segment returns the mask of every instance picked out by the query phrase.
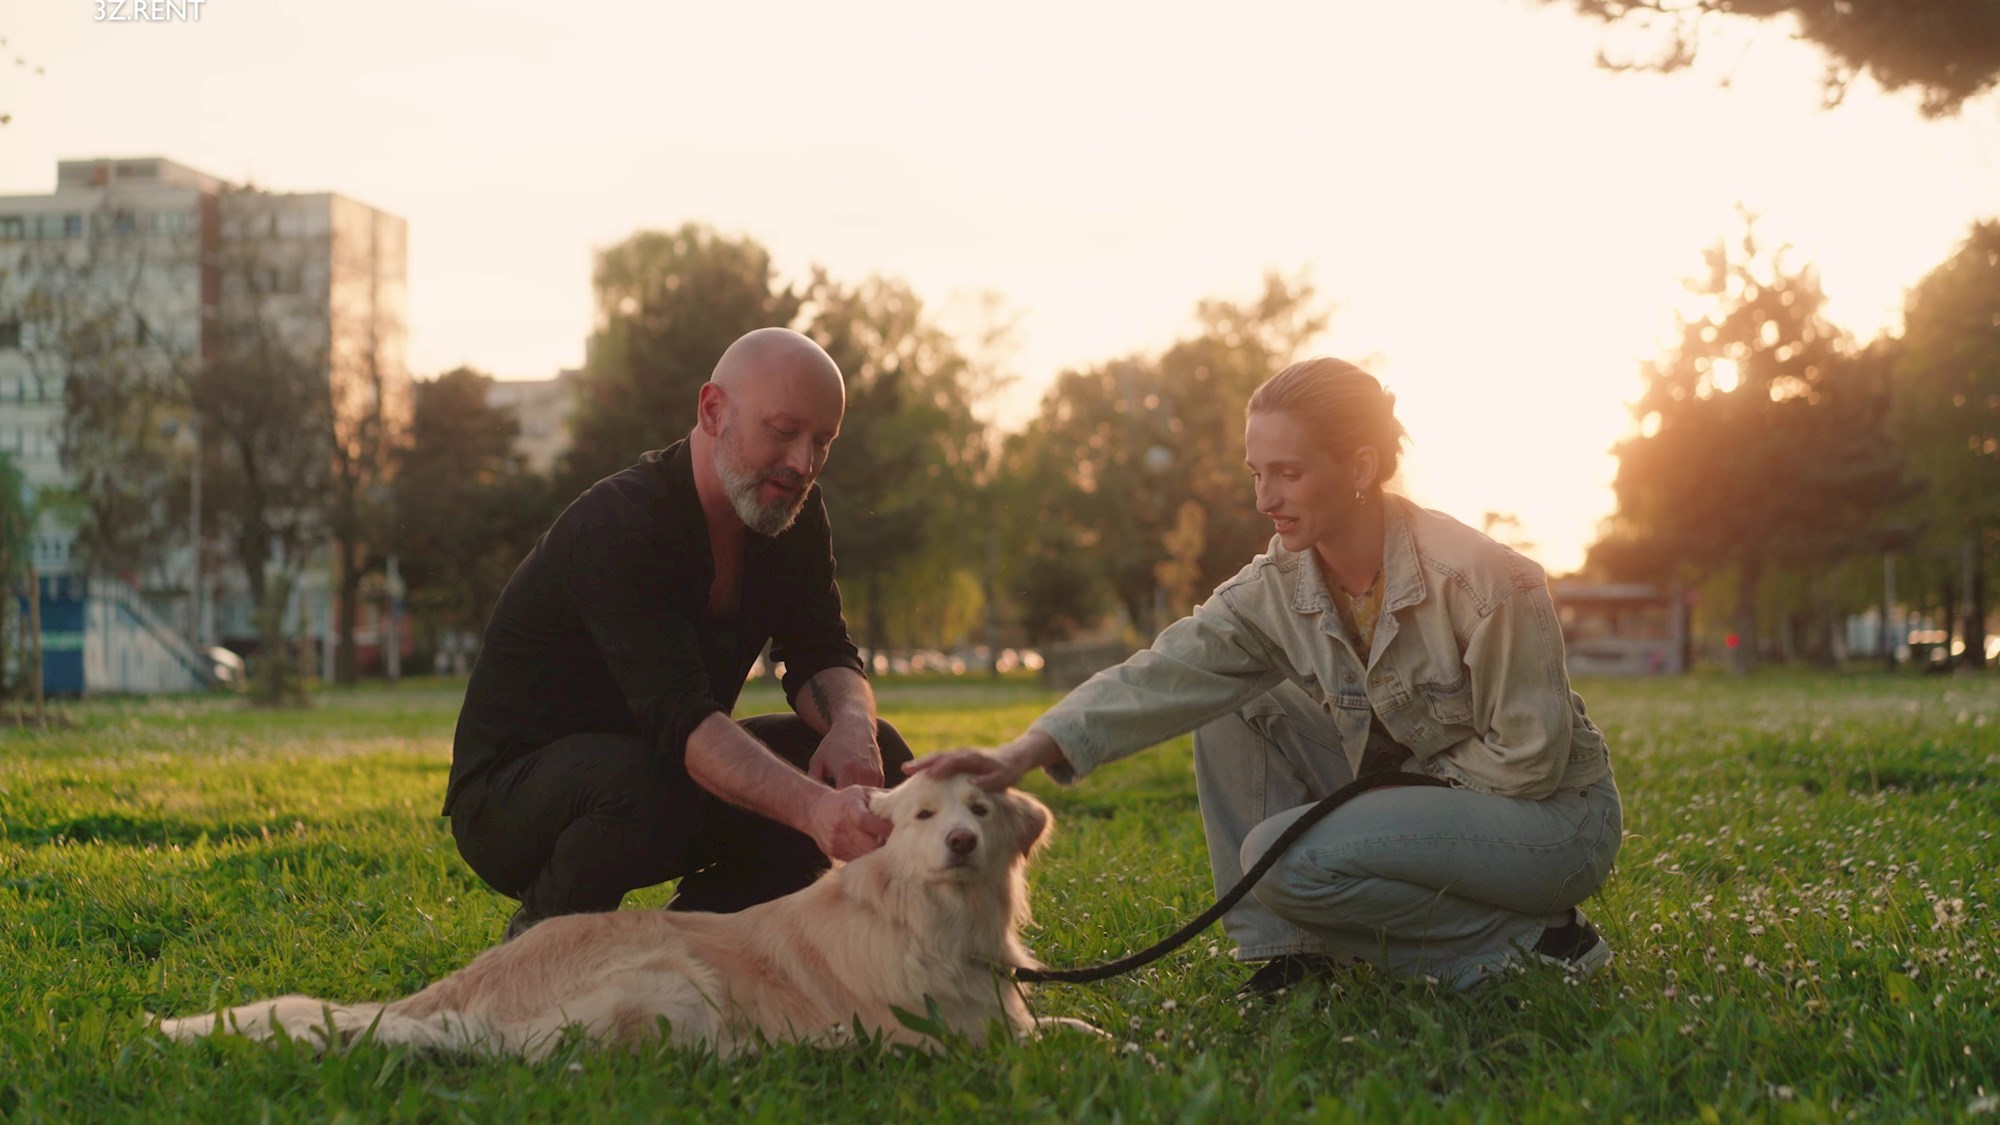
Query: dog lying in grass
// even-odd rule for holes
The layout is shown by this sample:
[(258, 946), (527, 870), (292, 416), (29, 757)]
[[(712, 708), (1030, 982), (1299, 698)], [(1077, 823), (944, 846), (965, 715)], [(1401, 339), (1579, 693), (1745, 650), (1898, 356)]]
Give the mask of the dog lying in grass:
[[(182, 1041), (225, 1030), (267, 1040), (281, 1027), (289, 1036), (344, 1040), (366, 1032), (379, 1041), (474, 1053), (542, 1058), (571, 1026), (594, 1041), (625, 1045), (664, 1034), (676, 1045), (706, 1044), (727, 1055), (762, 1039), (829, 1043), (848, 1038), (858, 1026), (891, 1042), (936, 1047), (926, 1022), (979, 1042), (996, 1019), (1017, 1035), (1038, 1029), (1009, 971), (1038, 964), (1018, 939), (1029, 918), (1024, 870), (1051, 825), (1048, 809), (1027, 793), (986, 793), (963, 778), (940, 780), (920, 774), (874, 799), (876, 811), (894, 825), (887, 843), (871, 854), (833, 868), (807, 889), (730, 915), (636, 910), (551, 918), (413, 996), (387, 1003), (338, 1004), (294, 994), (220, 1012), (159, 1021), (160, 1031)], [(1102, 1034), (1077, 1020), (1049, 1020), (1053, 1023)], [(921, 1017), (907, 1027), (897, 1009)]]

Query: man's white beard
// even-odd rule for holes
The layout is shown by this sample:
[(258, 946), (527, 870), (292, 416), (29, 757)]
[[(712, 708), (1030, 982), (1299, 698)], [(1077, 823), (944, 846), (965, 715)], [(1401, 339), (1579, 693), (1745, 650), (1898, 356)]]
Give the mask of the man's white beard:
[(736, 469), (738, 446), (732, 425), (725, 425), (719, 436), (714, 455), (715, 468), (736, 513), (749, 529), (769, 537), (777, 537), (793, 524), (804, 503), (806, 492), (802, 487), (796, 498), (767, 504), (759, 498), (758, 493), (764, 481), (770, 479), (793, 485), (802, 484), (797, 475), (782, 467), (764, 474)]

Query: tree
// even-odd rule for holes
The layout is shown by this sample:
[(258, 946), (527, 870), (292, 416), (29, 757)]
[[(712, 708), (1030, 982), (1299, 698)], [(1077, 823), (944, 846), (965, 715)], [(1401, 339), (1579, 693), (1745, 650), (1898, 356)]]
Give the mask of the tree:
[(732, 239), (692, 222), (672, 232), (645, 231), (599, 253), (595, 272), (596, 318), (573, 424), (574, 439), (558, 475), (568, 495), (632, 463), (642, 452), (669, 444), (693, 428), (698, 390), (727, 346), (744, 333), (762, 327), (791, 325), (799, 312), (800, 298), (789, 289), (776, 289), (769, 252), (750, 238)]
[[(38, 721), (45, 721), (39, 629), (40, 589), (32, 554), (32, 541), (38, 514), (32, 491), (10, 454), (0, 453), (0, 638), (8, 637), (7, 619), (12, 610), (16, 589), (24, 589), (29, 606), (28, 620), (34, 631), (22, 630), (30, 652), (23, 655), (20, 667), (22, 685), (34, 700)], [(5, 680), (6, 659), (0, 655), (0, 680)], [(11, 689), (18, 686), (10, 682), (0, 685)]]
[(281, 198), (247, 188), (226, 190), (222, 200), (222, 229), (213, 258), (220, 293), (203, 361), (193, 369), (188, 394), (205, 449), (205, 482), (219, 529), (230, 544), (256, 610), (260, 642), (252, 698), (267, 705), (301, 700), (286, 622), (288, 601), (303, 569), (328, 532), (329, 501), (334, 494), (334, 405), (329, 383), (332, 341), (326, 312), (330, 307), (327, 279), (310, 276), (270, 232)]
[(1065, 543), (1039, 541), (1032, 543), (1013, 580), (1023, 632), (1028, 644), (1044, 644), (1061, 640), (1093, 628), (1102, 617), (1105, 599), (1099, 576), (1085, 559), (1063, 550)]
[(58, 388), (64, 402), (60, 455), (77, 501), (72, 553), (85, 571), (134, 577), (159, 571), (182, 538), (172, 525), (181, 455), (172, 436), (189, 417), (188, 385), (199, 360), (200, 340), (184, 330), (173, 306), (186, 286), (199, 292), (199, 259), (182, 245), (148, 237), (136, 228), (136, 214), (111, 199), (84, 217), (80, 238), (30, 242), (21, 255), (19, 309), (24, 358), (35, 379), (46, 388)]
[[(1254, 494), (1242, 465), (1243, 408), (1252, 390), (1294, 357), (1327, 322), (1307, 282), (1269, 275), (1259, 296), (1246, 304), (1210, 299), (1197, 306), (1197, 332), (1156, 356), (1133, 356), (1061, 375), (1045, 397), (1036, 423), (1007, 444), (1005, 471), (1028, 485), (1026, 502), (1013, 512), (1009, 541), (1021, 545), (1012, 569), (1019, 591), (1036, 586), (1050, 606), (1072, 606), (1092, 588), (1109, 589), (1135, 627), (1154, 630), (1192, 607), (1175, 599), (1198, 597), (1241, 568), (1268, 540), (1268, 525), (1255, 511)], [(1073, 608), (1039, 622), (1038, 631), (1078, 620)], [(1090, 577), (1078, 573), (1070, 558), (1088, 560)]]
[[(86, 571), (165, 586), (167, 558), (187, 545), (188, 475), (200, 455), (205, 488), (200, 541), (213, 534), (227, 541), (256, 606), (286, 596), (323, 535), (333, 459), (326, 279), (309, 270), (273, 233), (280, 197), (234, 187), (216, 200), (220, 230), (210, 247), (148, 235), (135, 214), (111, 202), (87, 218), (82, 239), (48, 243), (30, 256), (22, 327), (36, 375), (63, 387), (62, 460), (77, 499), (76, 555)], [(281, 607), (257, 616), (277, 631), (260, 636), (262, 702), (296, 697)], [(175, 303), (203, 299), (212, 285), (212, 301), (192, 315)], [(191, 449), (179, 437), (188, 431), (199, 435)]]
[(355, 634), (364, 578), (380, 566), (391, 547), (385, 506), (401, 451), (408, 443), (413, 395), (400, 347), (404, 326), (394, 319), (401, 302), (383, 299), (385, 290), (400, 291), (403, 284), (402, 222), (334, 197), (331, 214), (327, 296), (328, 362), (325, 380), (331, 491), (327, 520), (334, 544), (336, 683), (351, 686), (357, 678)]
[(1829, 60), (1824, 87), (1827, 104), (1838, 104), (1851, 80), (1865, 71), (1887, 90), (1916, 89), (1924, 115), (1937, 118), (1959, 112), (1964, 102), (1990, 89), (2000, 78), (2000, 6), (1985, 0), (1569, 0), (1580, 13), (1612, 25), (1635, 27), (1661, 41), (1654, 58), (1616, 62), (1600, 51), (1600, 66), (1670, 72), (1689, 66), (1698, 54), (1703, 24), (1712, 16), (1760, 20), (1792, 18), (1799, 36), (1817, 45)]
[(1886, 433), (1887, 388), (1881, 364), (1849, 356), (1843, 335), (1821, 315), (1824, 298), (1812, 269), (1789, 270), (1782, 254), (1761, 251), (1749, 216), (1736, 249), (1721, 241), (1707, 253), (1709, 277), (1689, 287), (1707, 300), (1707, 312), (1682, 320), (1680, 342), (1667, 355), (1645, 367), (1646, 388), (1633, 409), (1641, 431), (1618, 445), (1617, 515), (1601, 548), (1593, 548), (1592, 566), (1626, 578), (1733, 571), (1736, 587), (1734, 667), (1745, 672), (1755, 661), (1760, 583), (1775, 567), (1822, 564), (1879, 543), (1884, 513), (1904, 495), (1897, 461)]
[(841, 431), (822, 477), (845, 588), (857, 592), (865, 623), (862, 633), (867, 648), (889, 648), (889, 619), (899, 611), (951, 599), (960, 587), (954, 576), (970, 567), (986, 545), (958, 516), (968, 509), (985, 455), (985, 430), (971, 410), (981, 390), (973, 369), (952, 339), (927, 318), (921, 301), (902, 281), (873, 277), (853, 286), (841, 285), (819, 270), (807, 290), (808, 334), (825, 348), (844, 374), (847, 402)]
[[(84, 224), (83, 237), (40, 242), (23, 256), (22, 349), (37, 376), (62, 387), (64, 410), (61, 456), (77, 503), (76, 555), (86, 572), (120, 576), (150, 590), (168, 590), (188, 572), (169, 566), (175, 554), (225, 541), (263, 621), (279, 632), (260, 635), (261, 660), (290, 665), (287, 604), (299, 574), (333, 530), (354, 574), (372, 526), (365, 509), (382, 484), (382, 463), (398, 436), (400, 358), (383, 338), (396, 328), (376, 315), (377, 286), (401, 284), (395, 277), (359, 276), (337, 214), (324, 260), (306, 222), (317, 198), (275, 195), (252, 188), (224, 188), (213, 198), (214, 237), (198, 239), (111, 196)], [(202, 525), (188, 544), (189, 482), (198, 457), (203, 485)], [(258, 680), (290, 691), (286, 675)]]
[(547, 484), (528, 472), (515, 444), (519, 424), (511, 413), (489, 403), (490, 376), (462, 367), (416, 385), (411, 441), (403, 456), (394, 492), (402, 566), (411, 604), (456, 631), (480, 633), (511, 572), (545, 524), (542, 497)]
[(1922, 504), (1948, 542), (1961, 545), (1959, 594), (1967, 608), (1964, 617), (1965, 661), (1976, 667), (1984, 663), (1985, 574), (2000, 527), (2000, 321), (2000, 222), (1977, 222), (1958, 251), (1919, 282), (1908, 298), (1900, 353), (1895, 363), (1897, 386), (1895, 422), (1914, 472), (1924, 485)]
[[(1307, 279), (1269, 273), (1256, 297), (1243, 303), (1210, 298), (1197, 303), (1197, 334), (1170, 347), (1159, 362), (1165, 384), (1161, 405), (1182, 422), (1177, 441), (1163, 443), (1171, 455), (1165, 475), (1184, 472), (1188, 497), (1202, 509), (1202, 546), (1190, 588), (1197, 599), (1234, 574), (1269, 542), (1271, 523), (1256, 510), (1254, 489), (1243, 461), (1244, 408), (1256, 387), (1295, 359), (1326, 329), (1331, 315)], [(1192, 602), (1168, 604), (1166, 620), (1177, 618), (1193, 607)], [(1170, 529), (1183, 517), (1177, 504), (1162, 522)], [(1149, 448), (1150, 465), (1158, 466), (1162, 459)]]

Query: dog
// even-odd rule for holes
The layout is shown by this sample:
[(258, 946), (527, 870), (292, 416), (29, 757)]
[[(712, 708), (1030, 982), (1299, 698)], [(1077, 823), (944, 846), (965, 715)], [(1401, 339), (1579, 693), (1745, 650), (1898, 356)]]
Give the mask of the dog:
[[(158, 1030), (183, 1042), (226, 1030), (257, 1038), (313, 1036), (321, 1048), (367, 1033), (377, 1041), (474, 1054), (546, 1057), (569, 1027), (600, 1043), (632, 1046), (663, 1034), (677, 1046), (707, 1045), (726, 1057), (770, 1040), (833, 1044), (862, 1031), (930, 1051), (940, 1046), (927, 1023), (981, 1043), (994, 1021), (1019, 1036), (1053, 1025), (1103, 1035), (1080, 1020), (1033, 1020), (1011, 970), (1040, 965), (1020, 942), (1019, 932), (1030, 920), (1024, 868), (1049, 834), (1051, 815), (1043, 803), (1020, 791), (988, 793), (964, 778), (919, 774), (870, 799), (874, 810), (894, 826), (882, 848), (832, 869), (801, 891), (731, 914), (625, 911), (549, 918), (418, 993), (389, 1003), (340, 1004), (292, 994), (220, 1012), (159, 1021)], [(909, 1027), (896, 1010), (918, 1017)]]

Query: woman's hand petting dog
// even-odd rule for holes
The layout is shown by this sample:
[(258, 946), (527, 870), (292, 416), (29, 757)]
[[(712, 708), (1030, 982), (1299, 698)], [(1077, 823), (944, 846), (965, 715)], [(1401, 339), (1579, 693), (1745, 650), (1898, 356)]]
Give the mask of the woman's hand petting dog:
[(940, 778), (963, 775), (982, 788), (992, 791), (1008, 790), (1016, 786), (1025, 775), (1038, 767), (1047, 768), (1065, 760), (1058, 745), (1045, 734), (1031, 730), (1013, 741), (994, 749), (958, 748), (926, 755), (904, 765), (905, 772), (913, 776), (927, 773)]

